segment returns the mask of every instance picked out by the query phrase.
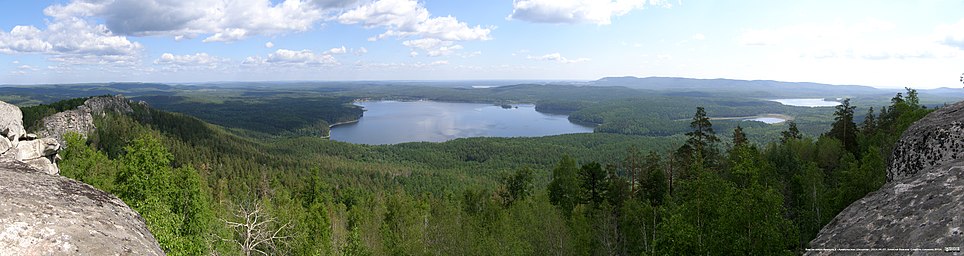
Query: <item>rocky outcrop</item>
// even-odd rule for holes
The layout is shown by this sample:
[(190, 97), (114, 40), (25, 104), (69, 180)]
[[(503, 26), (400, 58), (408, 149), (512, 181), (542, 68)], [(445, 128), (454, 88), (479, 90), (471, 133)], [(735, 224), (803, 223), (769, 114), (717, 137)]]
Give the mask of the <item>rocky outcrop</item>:
[(69, 132), (74, 132), (86, 136), (95, 130), (94, 120), (93, 116), (102, 116), (109, 112), (122, 113), (129, 113), (133, 112), (130, 101), (121, 95), (111, 96), (94, 97), (86, 100), (84, 104), (72, 110), (60, 112), (42, 119), (41, 126), (37, 132), (39, 136), (44, 137), (55, 138), (61, 145), (65, 144), (64, 135)]
[[(56, 164), (61, 143), (54, 139), (25, 133), (22, 123), (22, 112), (15, 106), (0, 101), (0, 255), (160, 255), (164, 254), (142, 218), (117, 197), (83, 183), (57, 175), (59, 171)], [(70, 113), (57, 113), (61, 117), (71, 117), (86, 116), (82, 118), (66, 118), (58, 130), (63, 132), (89, 128), (84, 131), (93, 131), (92, 113), (101, 115), (109, 111), (130, 111), (130, 107), (122, 97), (123, 105), (117, 104), (118, 100), (115, 96), (89, 99), (84, 105)]]
[(6, 139), (6, 142), (0, 141), (0, 150), (5, 151), (4, 145), (10, 145), (7, 149), (10, 147), (15, 146), (20, 137), (26, 134), (24, 130), (22, 112), (18, 107), (4, 102), (0, 102), (0, 135)]
[(817, 237), (810, 242), (811, 248), (894, 249), (940, 249), (964, 246), (964, 124), (964, 101), (935, 111), (911, 126), (903, 133), (893, 152), (893, 161), (887, 169), (888, 182), (877, 191), (869, 194), (846, 208), (821, 230)]
[(114, 196), (83, 183), (63, 177), (44, 174), (24, 163), (8, 160), (0, 160), (0, 254), (5, 255), (163, 255), (163, 252), (139, 215), (128, 207), (123, 201)]
[(60, 158), (57, 153), (60, 149), (60, 144), (57, 140), (48, 138), (39, 139), (37, 135), (25, 133), (22, 123), (22, 113), (19, 108), (4, 102), (0, 102), (0, 138), (0, 160), (17, 161), (27, 164), (36, 169), (52, 175), (56, 175), (60, 172), (55, 162)]

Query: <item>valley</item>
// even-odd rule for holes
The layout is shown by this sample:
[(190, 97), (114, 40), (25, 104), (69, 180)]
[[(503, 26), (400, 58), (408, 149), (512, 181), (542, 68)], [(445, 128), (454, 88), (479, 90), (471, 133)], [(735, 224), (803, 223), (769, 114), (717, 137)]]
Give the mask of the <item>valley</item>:
[[(95, 117), (97, 131), (86, 139), (68, 138), (60, 173), (118, 195), (148, 219), (147, 223), (165, 250), (184, 250), (172, 245), (187, 242), (225, 252), (235, 251), (229, 244), (202, 238), (206, 236), (230, 236), (232, 231), (218, 220), (251, 205), (265, 207), (289, 239), (275, 245), (291, 253), (426, 253), (490, 251), (494, 254), (572, 253), (594, 254), (609, 250), (625, 250), (636, 253), (702, 252), (723, 245), (746, 224), (762, 230), (759, 247), (741, 246), (743, 251), (799, 253), (835, 212), (882, 184), (886, 154), (904, 128), (930, 111), (922, 104), (942, 104), (912, 92), (887, 105), (871, 105), (885, 112), (870, 112), (845, 100), (832, 107), (790, 106), (753, 97), (710, 97), (670, 90), (659, 92), (625, 87), (560, 84), (523, 84), (481, 88), (444, 87), (386, 83), (341, 85), (321, 82), (314, 84), (280, 84), (271, 88), (249, 84), (192, 86), (143, 84), (53, 85), (65, 98), (95, 96), (108, 90), (147, 104), (132, 104), (133, 112)], [(168, 213), (142, 205), (143, 198), (132, 197), (124, 172), (141, 164), (135, 157), (154, 155), (163, 161), (161, 177), (186, 177), (190, 182), (168, 181), (175, 185), (150, 188), (148, 194), (188, 193), (192, 200), (168, 199), (172, 208), (187, 203), (200, 207), (179, 225), (194, 225), (210, 231), (179, 229), (152, 220)], [(43, 86), (4, 97), (20, 100), (28, 126), (45, 115), (77, 106), (84, 98), (37, 106), (30, 103), (51, 101)], [(656, 236), (621, 231), (615, 235), (632, 240), (612, 247), (597, 244), (611, 227), (633, 227)], [(677, 236), (702, 236), (720, 244), (695, 246)], [(884, 102), (889, 99), (873, 93), (857, 97), (863, 102)], [(751, 214), (771, 222), (744, 223), (737, 220)], [(711, 218), (711, 225), (693, 226), (693, 218)], [(838, 130), (838, 119), (853, 123), (850, 130)], [(588, 184), (585, 175), (599, 175), (598, 183)], [(706, 208), (702, 200), (715, 200), (718, 206)], [(829, 90), (820, 99), (836, 97), (835, 91)], [(694, 214), (694, 207), (713, 215)], [(553, 235), (563, 242), (544, 240)], [(837, 137), (841, 132), (860, 136)], [(722, 192), (698, 195), (709, 189)], [(815, 213), (813, 203), (825, 208)], [(819, 193), (819, 198), (799, 197)]]

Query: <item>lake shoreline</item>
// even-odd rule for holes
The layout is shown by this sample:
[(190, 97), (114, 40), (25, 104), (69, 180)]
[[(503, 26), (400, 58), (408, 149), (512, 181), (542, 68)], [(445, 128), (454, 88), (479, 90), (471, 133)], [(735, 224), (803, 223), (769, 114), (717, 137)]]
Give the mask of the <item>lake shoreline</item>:
[[(377, 145), (419, 141), (434, 142), (442, 142), (458, 138), (477, 137), (539, 137), (551, 135), (575, 133), (592, 133), (595, 127), (569, 121), (568, 115), (556, 115), (543, 113), (535, 110), (536, 104), (526, 103), (459, 102), (426, 100), (382, 100), (360, 99), (352, 102), (357, 106), (365, 107), (364, 115), (357, 120), (351, 120), (330, 125), (327, 138), (350, 143)], [(365, 118), (366, 122), (360, 122), (360, 118)], [(354, 126), (344, 124), (360, 123)]]

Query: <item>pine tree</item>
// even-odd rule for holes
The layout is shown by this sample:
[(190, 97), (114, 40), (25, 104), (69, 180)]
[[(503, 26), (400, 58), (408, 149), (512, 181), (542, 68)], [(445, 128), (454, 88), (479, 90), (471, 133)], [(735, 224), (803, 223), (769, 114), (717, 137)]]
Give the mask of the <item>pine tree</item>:
[(696, 154), (702, 156), (703, 162), (712, 164), (712, 160), (716, 157), (715, 144), (721, 140), (716, 136), (711, 123), (703, 107), (697, 107), (697, 110), (690, 125), (694, 130), (685, 134), (690, 137), (689, 138), (686, 143)]
[(738, 125), (734, 130), (733, 133), (733, 147), (735, 148), (741, 146), (747, 145), (748, 141), (746, 135), (743, 131), (742, 127)]
[(829, 136), (838, 140), (843, 144), (845, 149), (855, 155), (859, 154), (857, 147), (857, 139), (856, 135), (857, 131), (856, 126), (853, 120), (855, 107), (850, 105), (850, 99), (845, 99), (841, 105), (836, 106), (834, 122), (830, 131), (824, 136)]
[(591, 162), (582, 166), (579, 171), (579, 175), (580, 187), (582, 188), (583, 202), (591, 204), (593, 208), (597, 208), (603, 202), (606, 191), (606, 174), (601, 165), (595, 162)]
[(869, 107), (868, 111), (862, 124), (861, 131), (864, 134), (870, 134), (874, 133), (877, 127), (877, 122), (874, 113), (874, 107)]
[(797, 140), (802, 138), (802, 136), (795, 122), (793, 121), (787, 121), (788, 126), (789, 126), (787, 131), (783, 131), (781, 134), (782, 134), (781, 143), (786, 144), (788, 141), (793, 140)]

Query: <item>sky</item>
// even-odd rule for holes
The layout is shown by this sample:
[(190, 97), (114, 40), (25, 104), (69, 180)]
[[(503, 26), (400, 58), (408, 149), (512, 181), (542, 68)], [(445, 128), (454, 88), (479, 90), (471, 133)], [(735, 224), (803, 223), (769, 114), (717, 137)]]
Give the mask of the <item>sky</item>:
[(610, 76), (720, 78), (866, 85), (885, 88), (962, 87), (960, 79), (964, 66), (964, 1), (796, 1), (520, 0), (422, 0), (73, 0), (35, 1), (4, 1), (0, 10), (0, 84), (86, 83), (91, 82), (152, 82), (185, 83), (225, 81), (358, 80), (593, 80)]

